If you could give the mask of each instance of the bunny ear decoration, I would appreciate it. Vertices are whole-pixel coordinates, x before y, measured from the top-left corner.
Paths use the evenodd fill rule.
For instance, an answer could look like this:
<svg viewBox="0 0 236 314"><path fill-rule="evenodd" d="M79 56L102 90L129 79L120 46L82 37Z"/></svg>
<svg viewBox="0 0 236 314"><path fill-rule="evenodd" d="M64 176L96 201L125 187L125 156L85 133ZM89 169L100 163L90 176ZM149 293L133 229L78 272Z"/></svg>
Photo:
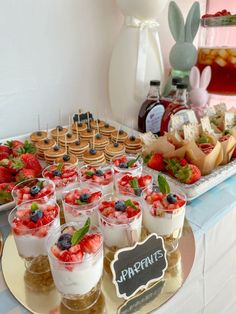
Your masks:
<svg viewBox="0 0 236 314"><path fill-rule="evenodd" d="M199 88L200 84L200 73L199 69L195 66L193 67L192 67L189 78L190 84L192 88Z"/></svg>
<svg viewBox="0 0 236 314"><path fill-rule="evenodd" d="M199 27L200 21L200 7L199 2L194 2L187 16L185 27L185 40L186 42L190 42L192 43L197 33Z"/></svg>
<svg viewBox="0 0 236 314"><path fill-rule="evenodd" d="M200 82L200 88L207 89L208 86L210 82L211 78L211 68L210 66L206 66L202 72Z"/></svg>
<svg viewBox="0 0 236 314"><path fill-rule="evenodd" d="M175 2L173 1L171 1L169 5L168 12L168 21L170 30L172 35L176 42L184 42L185 37L184 20L183 16L179 8Z"/></svg>

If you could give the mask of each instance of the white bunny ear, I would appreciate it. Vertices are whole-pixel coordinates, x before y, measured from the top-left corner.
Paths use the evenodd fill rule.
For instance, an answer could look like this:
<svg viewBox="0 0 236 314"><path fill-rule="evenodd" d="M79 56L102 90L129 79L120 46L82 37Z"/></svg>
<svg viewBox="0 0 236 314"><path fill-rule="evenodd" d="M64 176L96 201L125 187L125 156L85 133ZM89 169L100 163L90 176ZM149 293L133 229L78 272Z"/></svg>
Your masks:
<svg viewBox="0 0 236 314"><path fill-rule="evenodd" d="M200 88L208 89L207 88L210 82L211 78L211 68L210 66L206 66L202 72L200 82Z"/></svg>
<svg viewBox="0 0 236 314"><path fill-rule="evenodd" d="M200 84L200 73L199 69L195 66L193 67L192 67L189 78L190 84L192 88L199 88Z"/></svg>

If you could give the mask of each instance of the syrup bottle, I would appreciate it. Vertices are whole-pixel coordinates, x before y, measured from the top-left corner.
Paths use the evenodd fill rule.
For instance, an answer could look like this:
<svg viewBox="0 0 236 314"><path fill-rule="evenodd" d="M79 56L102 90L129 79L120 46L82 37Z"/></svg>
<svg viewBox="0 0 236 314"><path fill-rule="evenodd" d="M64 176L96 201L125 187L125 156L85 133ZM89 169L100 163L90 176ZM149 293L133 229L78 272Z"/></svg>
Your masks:
<svg viewBox="0 0 236 314"><path fill-rule="evenodd" d="M178 77L173 77L172 80L172 84L169 92L165 97L164 95L161 99L161 102L164 106L166 109L170 103L173 102L176 96L177 90L177 84L181 83L182 82L182 78Z"/></svg>
<svg viewBox="0 0 236 314"><path fill-rule="evenodd" d="M178 83L177 85L177 89L176 96L173 102L168 105L162 118L161 127L161 134L165 134L163 133L166 132L170 131L171 127L171 116L174 115L181 115L183 119L184 122L190 122L192 123L197 121L195 114L188 106L187 103L187 84Z"/></svg>
<svg viewBox="0 0 236 314"><path fill-rule="evenodd" d="M142 105L141 108L139 112L138 121L138 125L139 131L144 133L150 131L155 134L160 134L161 122L163 114L164 114L165 108L161 102L160 101L160 81L155 80L151 80L153 81L150 81L150 89L147 98Z"/></svg>

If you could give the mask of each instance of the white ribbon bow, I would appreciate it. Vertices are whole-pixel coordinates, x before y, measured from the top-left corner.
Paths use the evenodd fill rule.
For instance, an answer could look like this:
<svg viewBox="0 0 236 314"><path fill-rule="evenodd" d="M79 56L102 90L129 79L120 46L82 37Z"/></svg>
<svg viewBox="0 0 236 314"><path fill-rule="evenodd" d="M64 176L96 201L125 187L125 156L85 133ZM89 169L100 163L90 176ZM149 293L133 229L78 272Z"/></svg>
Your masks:
<svg viewBox="0 0 236 314"><path fill-rule="evenodd" d="M164 65L162 56L161 49L160 41L158 31L159 23L154 20L143 20L143 21L131 16L127 16L125 23L127 27L139 28L139 37L138 56L137 60L136 79L136 88L135 93L138 100L143 96L142 92L144 87L146 70L147 59L148 49L148 33L152 36L156 45L158 59L160 64L161 76L163 76L164 72Z"/></svg>

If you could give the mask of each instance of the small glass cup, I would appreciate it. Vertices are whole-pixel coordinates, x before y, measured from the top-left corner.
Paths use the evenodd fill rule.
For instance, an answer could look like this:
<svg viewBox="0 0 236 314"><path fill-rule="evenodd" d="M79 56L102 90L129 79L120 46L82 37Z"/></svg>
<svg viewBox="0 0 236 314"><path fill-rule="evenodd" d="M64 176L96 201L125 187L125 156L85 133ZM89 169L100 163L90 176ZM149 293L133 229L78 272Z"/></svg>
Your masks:
<svg viewBox="0 0 236 314"><path fill-rule="evenodd" d="M143 190L149 187L152 187L153 183L153 178L150 174L143 172L139 175L132 176L134 175L130 174L117 173L114 177L116 191L118 194L127 195L132 195L138 197L142 195ZM138 184L138 187L132 186L132 184L128 182L130 182L131 181L136 181L137 183L142 181L142 184Z"/></svg>
<svg viewBox="0 0 236 314"><path fill-rule="evenodd" d="M71 310L78 311L83 311L89 308L95 304L99 297L101 292L101 280L103 272L103 240L99 249L94 253L89 254L85 253L81 261L69 262L65 262L57 259L51 250L52 246L56 243L64 229L71 226L78 230L85 224L78 222L69 222L71 223L64 224L53 233L48 240L47 245L51 270L56 288L62 294L62 303ZM91 226L88 232L90 234L97 233L102 234L96 226Z"/></svg>
<svg viewBox="0 0 236 314"><path fill-rule="evenodd" d="M79 170L79 179L81 183L89 183L94 184L98 186L102 189L104 195L105 194L112 193L114 185L113 180L113 170L110 165L101 166L97 167L89 165L84 165L86 166L82 166Z"/></svg>
<svg viewBox="0 0 236 314"><path fill-rule="evenodd" d="M139 155L126 154L119 157L116 157L112 158L111 162L111 166L113 169L115 174L119 173L124 174L130 174L134 176L136 176L141 175L143 168L143 160L140 156L138 159L131 167L127 168L118 166L117 164L126 163L136 159Z"/></svg>
<svg viewBox="0 0 236 314"><path fill-rule="evenodd" d="M186 195L179 189L175 187L170 192L178 197L179 207L175 208L178 205L167 203L166 196L159 192L157 187L152 188L148 188L143 191L142 196L143 205L144 209L143 214L143 222L144 226L149 233L155 233L159 236L163 237L166 249L169 254L174 251L178 248L178 242L182 235L182 231L184 223L186 206ZM163 204L164 204L170 208L165 208Z"/></svg>
<svg viewBox="0 0 236 314"><path fill-rule="evenodd" d="M42 171L43 178L52 180L55 184L56 188L56 194L57 200L61 200L62 193L62 189L67 186L67 185L75 182L78 181L78 172L77 165L73 165L68 163L64 163L62 166L61 171L61 175L57 176L54 171L60 168L61 164L54 164L47 167Z"/></svg>
<svg viewBox="0 0 236 314"><path fill-rule="evenodd" d="M100 202L98 211L99 221L99 225L103 235L104 241L106 247L105 266L106 270L110 273L110 263L113 259L115 253L118 249L127 247L132 246L141 239L142 219L142 208L140 200L134 197L130 196L110 194L106 194ZM139 211L133 217L127 218L120 215L116 217L108 217L104 215L101 211L102 206L108 202L113 201L115 202L119 200L120 201L125 201L130 200L136 204L138 204Z"/></svg>
<svg viewBox="0 0 236 314"><path fill-rule="evenodd" d="M98 225L98 216L97 212L99 201L102 196L102 190L98 186L91 184L81 184L77 183L71 184L64 188L62 192L62 203L65 220L67 222L85 222L89 217L92 225ZM72 203L74 197L76 197L81 190L85 190L84 194L88 194L97 193L98 195L97 199L89 203L82 205L75 205L68 202L67 199L72 199Z"/></svg>
<svg viewBox="0 0 236 314"><path fill-rule="evenodd" d="M17 206L9 213L8 220L10 224L18 252L19 256L21 256L25 261L25 266L27 271L32 274L42 274L50 270L48 261L47 254L46 242L51 233L53 233L58 228L60 224L59 215L59 206L54 202L42 203L38 203L30 201L21 204ZM39 223L35 223L31 220L31 216L32 210L31 208L32 204L37 204L37 209L43 212L43 216ZM51 217L46 219L45 217ZM42 220L45 218L45 221Z"/></svg>
<svg viewBox="0 0 236 314"><path fill-rule="evenodd" d="M54 182L51 180L40 178L34 178L36 179L31 179L23 181L19 183L13 188L12 192L12 196L16 204L16 205L20 205L21 203L31 201L35 201L39 202L46 203L51 200L56 202L56 197L55 186Z"/></svg>

